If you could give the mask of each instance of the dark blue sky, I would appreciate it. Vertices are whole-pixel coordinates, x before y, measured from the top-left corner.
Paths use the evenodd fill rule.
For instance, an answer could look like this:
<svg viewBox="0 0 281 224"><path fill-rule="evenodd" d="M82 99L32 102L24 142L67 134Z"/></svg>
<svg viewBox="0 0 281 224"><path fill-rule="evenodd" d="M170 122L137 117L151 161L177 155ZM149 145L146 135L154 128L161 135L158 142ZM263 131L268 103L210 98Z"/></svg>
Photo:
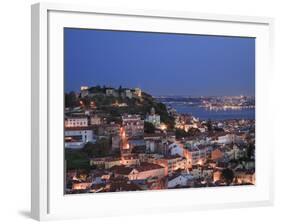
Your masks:
<svg viewBox="0 0 281 224"><path fill-rule="evenodd" d="M82 85L86 85L91 86L96 85L118 87L120 85L131 88L138 87L153 95L219 96L222 95L249 95L254 96L255 90L255 39L234 37L171 34L136 32L112 31L65 28L65 88L67 92L74 90L78 91Z"/></svg>

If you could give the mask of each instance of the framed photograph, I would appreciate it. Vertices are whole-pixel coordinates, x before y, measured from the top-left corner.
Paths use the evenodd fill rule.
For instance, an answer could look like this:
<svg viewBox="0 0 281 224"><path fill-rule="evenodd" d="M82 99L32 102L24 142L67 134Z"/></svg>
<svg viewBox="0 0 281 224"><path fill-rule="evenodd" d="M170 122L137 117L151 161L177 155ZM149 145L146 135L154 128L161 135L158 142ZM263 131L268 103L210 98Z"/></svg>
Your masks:
<svg viewBox="0 0 281 224"><path fill-rule="evenodd" d="M39 220L66 218L94 217L162 212L183 212L192 209L204 209L269 205L273 203L273 152L271 137L269 95L272 73L272 38L273 20L269 18L178 12L142 10L103 9L93 7L42 3L32 5L32 195L32 217Z"/></svg>

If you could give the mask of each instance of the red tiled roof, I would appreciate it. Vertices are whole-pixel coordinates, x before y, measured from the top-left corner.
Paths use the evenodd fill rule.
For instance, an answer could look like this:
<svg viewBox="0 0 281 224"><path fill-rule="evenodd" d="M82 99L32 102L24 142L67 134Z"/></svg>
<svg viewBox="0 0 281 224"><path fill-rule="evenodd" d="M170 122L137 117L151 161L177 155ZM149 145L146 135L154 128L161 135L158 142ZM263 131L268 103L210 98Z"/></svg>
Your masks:
<svg viewBox="0 0 281 224"><path fill-rule="evenodd" d="M163 166L156 164L144 162L139 165L141 166L136 167L136 171L137 170L140 172L151 170L159 169L164 168Z"/></svg>
<svg viewBox="0 0 281 224"><path fill-rule="evenodd" d="M120 166L114 166L110 168L110 170L118 174L127 175L129 175L132 171L134 168L130 167L127 167L122 165Z"/></svg>

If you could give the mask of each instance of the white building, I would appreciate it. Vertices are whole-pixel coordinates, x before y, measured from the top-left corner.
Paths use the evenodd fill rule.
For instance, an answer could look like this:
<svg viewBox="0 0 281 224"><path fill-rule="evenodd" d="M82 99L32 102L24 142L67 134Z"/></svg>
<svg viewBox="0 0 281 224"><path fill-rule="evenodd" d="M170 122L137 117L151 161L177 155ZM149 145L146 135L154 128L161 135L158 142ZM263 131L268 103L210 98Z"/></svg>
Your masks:
<svg viewBox="0 0 281 224"><path fill-rule="evenodd" d="M188 166L187 161L186 159L180 156L176 155L174 156L165 156L165 157L152 160L150 161L153 163L163 166L165 169L165 175L169 175L173 173L175 171L180 169L183 170L187 170Z"/></svg>
<svg viewBox="0 0 281 224"><path fill-rule="evenodd" d="M161 123L160 119L160 115L155 114L155 110L152 106L150 114L147 115L145 121L151 123L156 127L159 127L160 125L160 121Z"/></svg>
<svg viewBox="0 0 281 224"><path fill-rule="evenodd" d="M192 175L188 174L180 174L178 175L172 176L168 178L168 183L167 187L170 188L174 188L178 186L179 187L183 187L188 185L189 181L192 181L193 179Z"/></svg>
<svg viewBox="0 0 281 224"><path fill-rule="evenodd" d="M225 134L227 135L219 136L218 137L217 143L222 144L240 143L242 142L242 141L241 137L234 134Z"/></svg>
<svg viewBox="0 0 281 224"><path fill-rule="evenodd" d="M86 117L66 117L65 120L65 126L66 128L77 127L88 127L88 118Z"/></svg>
<svg viewBox="0 0 281 224"><path fill-rule="evenodd" d="M129 98L130 99L131 99L133 95L132 94L131 90L130 89L126 89L125 92L125 96Z"/></svg>
<svg viewBox="0 0 281 224"><path fill-rule="evenodd" d="M173 155L178 155L182 157L184 157L184 151L185 149L177 143L173 143L168 146L168 147L170 151L170 154Z"/></svg>
<svg viewBox="0 0 281 224"><path fill-rule="evenodd" d="M206 132L206 128L204 127L200 127L198 128L201 133L202 133Z"/></svg>
<svg viewBox="0 0 281 224"><path fill-rule="evenodd" d="M81 98L83 98L89 95L89 93L88 86L81 86L80 89L81 94Z"/></svg>
<svg viewBox="0 0 281 224"><path fill-rule="evenodd" d="M186 154L186 157L190 160L192 165L200 164L205 163L203 162L207 159L209 148L207 147L200 148L196 147L195 148L189 149L187 150L185 156Z"/></svg>
<svg viewBox="0 0 281 224"><path fill-rule="evenodd" d="M95 142L93 131L85 128L66 128L65 131L65 148L80 149L84 147L87 142Z"/></svg>

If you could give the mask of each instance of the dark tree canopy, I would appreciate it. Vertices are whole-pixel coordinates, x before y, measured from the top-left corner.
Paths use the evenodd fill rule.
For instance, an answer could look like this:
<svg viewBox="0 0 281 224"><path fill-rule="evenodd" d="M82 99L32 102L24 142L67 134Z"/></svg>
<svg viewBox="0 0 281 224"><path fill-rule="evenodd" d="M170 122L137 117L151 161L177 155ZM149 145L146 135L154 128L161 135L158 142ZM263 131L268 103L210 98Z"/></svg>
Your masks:
<svg viewBox="0 0 281 224"><path fill-rule="evenodd" d="M181 129L176 129L175 134L177 139L184 138L184 137L188 137L188 134L185 130Z"/></svg>
<svg viewBox="0 0 281 224"><path fill-rule="evenodd" d="M194 129L193 127L189 129L187 133L189 137L190 135L192 137L197 135L201 133L199 129L195 128Z"/></svg>
<svg viewBox="0 0 281 224"><path fill-rule="evenodd" d="M65 93L65 107L69 107L72 108L78 106L79 106L79 100L75 93L76 92L71 91L73 92L67 93Z"/></svg>
<svg viewBox="0 0 281 224"><path fill-rule="evenodd" d="M67 168L68 169L90 169L90 165L89 161L88 156L86 153L79 150L74 150L74 151L66 149L65 152L65 157Z"/></svg>
<svg viewBox="0 0 281 224"><path fill-rule="evenodd" d="M107 139L103 138L94 143L87 143L84 148L83 151L90 157L99 157L108 156L110 152L111 146L110 141Z"/></svg>
<svg viewBox="0 0 281 224"><path fill-rule="evenodd" d="M91 102L91 99L88 97L84 97L82 100L83 104L85 107L89 107Z"/></svg>

